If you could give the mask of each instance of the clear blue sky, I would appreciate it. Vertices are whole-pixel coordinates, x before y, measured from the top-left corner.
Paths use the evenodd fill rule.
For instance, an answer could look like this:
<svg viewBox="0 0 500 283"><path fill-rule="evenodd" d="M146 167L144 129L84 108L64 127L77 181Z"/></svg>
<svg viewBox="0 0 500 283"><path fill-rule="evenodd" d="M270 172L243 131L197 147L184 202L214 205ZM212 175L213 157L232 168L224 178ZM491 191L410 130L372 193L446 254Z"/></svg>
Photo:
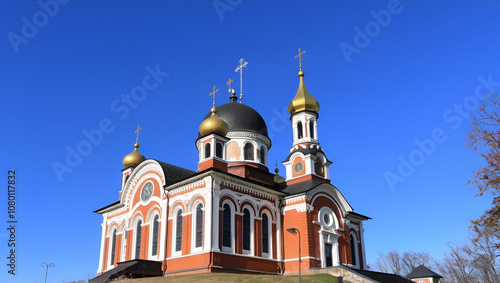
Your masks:
<svg viewBox="0 0 500 283"><path fill-rule="evenodd" d="M464 242L468 234L469 219L478 217L489 205L488 198L474 198L475 188L464 184L472 175L471 170L481 164L481 159L466 149L463 144L470 120L463 117L474 104L474 95L487 93L485 84L500 90L498 1L274 1L220 0L216 9L212 1L61 1L69 3L43 7L35 1L1 1L0 6L0 116L2 135L0 142L0 171L2 175L0 247L1 282L44 282L43 261L57 264L49 273L49 283L94 277L98 264L102 217L91 211L117 201L121 183L122 157L133 150L136 125L141 123L140 150L145 156L194 170L197 166L196 138L198 126L211 107L210 92L214 84L220 89L216 104L228 102L225 82L232 77L234 88L239 89L238 75L234 70L241 56L250 63L244 70L244 103L258 110L267 123L273 144L269 154L270 163L283 161L291 148L292 138L286 107L295 94L298 84L298 61L293 59L299 47L305 50L303 64L307 88L321 103L318 131L320 142L333 164L331 168L332 183L339 188L357 212L372 217L365 225L366 256L370 264L389 250L427 252L439 260L447 249L447 242ZM15 168L17 180L17 275L13 277L6 272L7 242L7 172ZM167 73L132 105L120 102L122 93L128 95L142 85L148 67ZM66 161L68 150L91 144L82 131L91 131L107 121L110 129L86 151L81 160ZM68 165L73 172L56 175L53 162ZM391 172L392 187L385 178ZM412 171L404 160L414 163ZM420 149L416 141L423 143L425 150Z"/></svg>

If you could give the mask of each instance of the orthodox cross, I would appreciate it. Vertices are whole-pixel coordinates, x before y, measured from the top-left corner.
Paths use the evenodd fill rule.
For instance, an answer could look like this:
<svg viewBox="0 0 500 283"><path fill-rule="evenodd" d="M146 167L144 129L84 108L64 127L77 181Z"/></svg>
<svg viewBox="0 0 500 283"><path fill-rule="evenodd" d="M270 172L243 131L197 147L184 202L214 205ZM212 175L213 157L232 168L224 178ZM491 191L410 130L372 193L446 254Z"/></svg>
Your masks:
<svg viewBox="0 0 500 283"><path fill-rule="evenodd" d="M215 88L217 87L214 85L213 87L213 91L208 95L213 96L213 107L215 107L215 93L219 91L220 90Z"/></svg>
<svg viewBox="0 0 500 283"><path fill-rule="evenodd" d="M297 59L295 58L299 57L299 64L300 70L302 69L301 60L301 55L305 53L305 51L302 51L302 53L300 47L298 50L299 54L298 54L293 58Z"/></svg>
<svg viewBox="0 0 500 283"><path fill-rule="evenodd" d="M228 85L229 88L229 92L231 92L231 83L234 81L232 79L228 79L227 83L225 84Z"/></svg>
<svg viewBox="0 0 500 283"><path fill-rule="evenodd" d="M136 131L134 132L137 134L136 143L138 142L139 131L143 128L140 128L140 126L138 123L138 127Z"/></svg>
<svg viewBox="0 0 500 283"><path fill-rule="evenodd" d="M242 57L239 61L240 64L239 64L235 70L235 72L240 72L240 104L243 96L242 87L242 74L243 68L247 66L248 62L244 61L244 60Z"/></svg>

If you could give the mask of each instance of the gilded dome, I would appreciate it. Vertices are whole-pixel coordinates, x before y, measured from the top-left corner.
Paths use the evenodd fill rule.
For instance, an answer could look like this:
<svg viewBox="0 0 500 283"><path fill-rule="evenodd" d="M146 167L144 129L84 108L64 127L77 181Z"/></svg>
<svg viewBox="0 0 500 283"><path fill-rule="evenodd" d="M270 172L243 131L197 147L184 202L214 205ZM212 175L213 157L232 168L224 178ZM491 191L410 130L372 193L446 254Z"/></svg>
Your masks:
<svg viewBox="0 0 500 283"><path fill-rule="evenodd" d="M122 162L124 167L126 168L129 167L135 167L145 160L147 159L138 151L139 146L140 145L136 142L134 146L135 147L134 151L128 154L124 157Z"/></svg>
<svg viewBox="0 0 500 283"><path fill-rule="evenodd" d="M288 108L289 113L292 115L298 112L305 111L311 111L317 113L319 112L320 106L318 102L308 91L305 85L303 78L305 74L301 69L298 74L300 79L299 86L298 90L295 96L289 105Z"/></svg>
<svg viewBox="0 0 500 283"><path fill-rule="evenodd" d="M282 184L286 181L284 177L281 176L277 173L279 173L279 169L277 167L275 170L276 173L274 177L274 183L277 184Z"/></svg>
<svg viewBox="0 0 500 283"><path fill-rule="evenodd" d="M214 106L211 110L211 114L210 117L204 119L200 125L199 130L199 137L202 137L212 133L214 133L224 137L227 135L228 131L228 126L226 122L219 118L216 114L217 110Z"/></svg>

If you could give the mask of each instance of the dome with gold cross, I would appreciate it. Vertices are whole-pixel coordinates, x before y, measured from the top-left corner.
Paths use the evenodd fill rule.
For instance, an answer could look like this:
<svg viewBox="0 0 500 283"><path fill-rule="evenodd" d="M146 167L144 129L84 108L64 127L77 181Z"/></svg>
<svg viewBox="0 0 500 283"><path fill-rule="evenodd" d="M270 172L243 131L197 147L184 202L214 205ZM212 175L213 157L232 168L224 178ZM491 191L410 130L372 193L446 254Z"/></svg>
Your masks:
<svg viewBox="0 0 500 283"><path fill-rule="evenodd" d="M219 135L225 137L228 132L228 126L226 122L221 119L216 115L217 111L215 107L215 95L218 91L214 85L213 90L210 94L210 96L213 96L213 106L211 109L211 115L206 117L202 122L199 127L199 137L201 137L214 133Z"/></svg>
<svg viewBox="0 0 500 283"><path fill-rule="evenodd" d="M298 112L305 111L309 111L313 112L318 113L320 108L319 102L310 94L305 85L303 78L305 74L302 70L301 61L301 55L306 52L299 49L299 54L294 58L299 57L300 70L298 73L299 79L300 77L299 86L297 92L295 96L289 105L288 108L289 113L292 115Z"/></svg>
<svg viewBox="0 0 500 283"><path fill-rule="evenodd" d="M122 163L125 168L132 167L136 167L142 162L147 159L138 151L139 145L138 140L138 136L139 132L141 129L139 125L138 124L138 129L134 132L138 134L137 135L136 143L134 145L134 151L128 154L123 158Z"/></svg>

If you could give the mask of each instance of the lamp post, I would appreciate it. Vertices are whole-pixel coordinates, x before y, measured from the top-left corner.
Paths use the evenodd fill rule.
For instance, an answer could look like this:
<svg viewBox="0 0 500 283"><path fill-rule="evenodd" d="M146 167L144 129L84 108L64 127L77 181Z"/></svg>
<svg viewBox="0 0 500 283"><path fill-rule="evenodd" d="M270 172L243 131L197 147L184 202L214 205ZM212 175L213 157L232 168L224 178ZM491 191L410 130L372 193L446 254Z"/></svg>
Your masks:
<svg viewBox="0 0 500 283"><path fill-rule="evenodd" d="M286 231L294 235L297 235L298 233L299 245L298 243L299 251L299 283L301 283L301 251L300 242L301 244L300 237L300 231L296 228L290 228L286 230Z"/></svg>
<svg viewBox="0 0 500 283"><path fill-rule="evenodd" d="M53 267L51 268L55 267L55 264L53 263L48 264L44 262L44 263L41 264L42 267L46 267L45 283L47 282L47 276L49 267Z"/></svg>

